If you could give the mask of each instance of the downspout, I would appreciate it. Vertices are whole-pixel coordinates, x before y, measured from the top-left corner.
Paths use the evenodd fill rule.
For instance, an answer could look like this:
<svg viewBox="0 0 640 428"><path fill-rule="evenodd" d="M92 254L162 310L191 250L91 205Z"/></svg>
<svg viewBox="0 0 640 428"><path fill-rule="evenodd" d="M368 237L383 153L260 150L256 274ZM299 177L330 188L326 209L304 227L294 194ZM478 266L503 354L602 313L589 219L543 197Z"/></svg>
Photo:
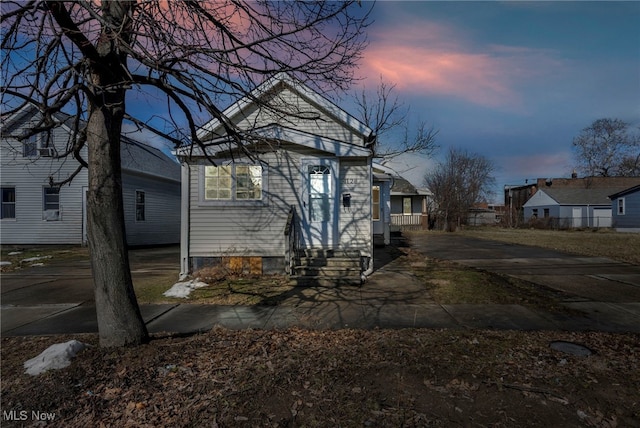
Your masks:
<svg viewBox="0 0 640 428"><path fill-rule="evenodd" d="M370 239L369 257L366 258L367 262L367 265L365 269L361 274L360 279L361 284L364 284L369 276L373 273L373 253L374 231L373 232L372 204L373 173L372 161L376 139L375 135L372 134L367 138L366 145L371 148L371 155L368 160L369 164L369 190L370 198L369 196Z"/></svg>
<svg viewBox="0 0 640 428"><path fill-rule="evenodd" d="M361 273L361 284L364 284L369 276L373 273L374 267L373 256L367 258L367 265L366 270Z"/></svg>
<svg viewBox="0 0 640 428"><path fill-rule="evenodd" d="M190 189L191 185L190 180L190 166L185 160L181 164L181 197L182 201L181 206L181 231L180 254L181 259L180 262L181 269L180 274L180 280L184 280L189 274L189 246L190 238L189 234L190 228Z"/></svg>

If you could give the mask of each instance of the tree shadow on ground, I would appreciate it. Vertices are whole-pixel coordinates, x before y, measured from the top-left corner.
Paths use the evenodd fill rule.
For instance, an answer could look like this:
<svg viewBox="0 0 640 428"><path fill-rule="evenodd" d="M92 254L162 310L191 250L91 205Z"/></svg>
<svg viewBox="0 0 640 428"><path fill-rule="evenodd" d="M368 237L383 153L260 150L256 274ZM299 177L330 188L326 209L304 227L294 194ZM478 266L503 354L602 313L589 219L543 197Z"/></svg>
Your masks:
<svg viewBox="0 0 640 428"><path fill-rule="evenodd" d="M326 285L296 286L285 292L262 301L259 305L276 305L290 307L295 316L305 317L310 327L316 326L335 327L342 324L342 320L354 319L354 313L359 313L364 323L380 318L380 312L384 307L434 303L433 299L422 281L413 274L406 257L407 241L400 236L395 236L389 246L374 248L374 272L363 285Z"/></svg>

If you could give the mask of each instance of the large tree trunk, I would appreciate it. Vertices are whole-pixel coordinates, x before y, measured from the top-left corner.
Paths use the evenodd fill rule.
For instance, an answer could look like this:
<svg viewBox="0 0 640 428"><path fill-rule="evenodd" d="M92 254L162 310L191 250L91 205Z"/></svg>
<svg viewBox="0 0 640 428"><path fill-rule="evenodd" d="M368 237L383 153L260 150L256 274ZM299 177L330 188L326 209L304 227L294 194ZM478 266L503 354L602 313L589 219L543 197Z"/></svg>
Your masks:
<svg viewBox="0 0 640 428"><path fill-rule="evenodd" d="M96 42L96 50L100 58L91 64L91 80L94 88L89 100L87 132L89 187L87 203L87 231L94 283L97 318L101 346L110 347L115 346L138 345L148 340L148 333L140 312L134 292L127 251L122 186L120 141L122 124L125 111L125 100L128 77L126 53L118 47L120 42L129 42L130 18L136 1L102 2L101 8L106 22L115 24L121 31L116 34L109 25L104 25L100 39Z"/></svg>
<svg viewBox="0 0 640 428"><path fill-rule="evenodd" d="M94 283L97 318L101 346L109 347L141 344L148 339L148 334L135 297L129 263L126 239L121 175L120 136L122 120L117 111L113 112L114 106L92 106L87 126L89 155L89 187L87 201L87 224L88 240ZM125 101L122 93L122 106Z"/></svg>

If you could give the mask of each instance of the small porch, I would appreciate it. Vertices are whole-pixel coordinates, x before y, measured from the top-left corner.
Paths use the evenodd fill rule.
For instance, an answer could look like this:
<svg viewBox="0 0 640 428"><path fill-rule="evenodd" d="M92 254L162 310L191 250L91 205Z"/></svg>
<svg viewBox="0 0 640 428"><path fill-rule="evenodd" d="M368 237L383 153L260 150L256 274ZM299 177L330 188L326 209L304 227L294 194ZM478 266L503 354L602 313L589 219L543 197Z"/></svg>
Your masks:
<svg viewBox="0 0 640 428"><path fill-rule="evenodd" d="M391 214L391 231L394 232L400 231L419 230L428 230L428 216L426 212L417 214L416 213L410 214Z"/></svg>

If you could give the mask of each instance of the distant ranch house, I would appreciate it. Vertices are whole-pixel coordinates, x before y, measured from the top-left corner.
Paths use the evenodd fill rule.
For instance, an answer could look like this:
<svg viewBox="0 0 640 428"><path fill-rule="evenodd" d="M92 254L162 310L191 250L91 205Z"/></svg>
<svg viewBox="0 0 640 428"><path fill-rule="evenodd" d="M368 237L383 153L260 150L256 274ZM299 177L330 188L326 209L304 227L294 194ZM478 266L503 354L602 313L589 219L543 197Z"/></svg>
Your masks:
<svg viewBox="0 0 640 428"><path fill-rule="evenodd" d="M87 237L86 194L88 187L88 172L84 168L70 183L59 186L54 185L70 176L79 165L73 157L57 157L65 151L72 130L66 124L73 118L62 114L56 115L60 125L51 131L50 138L46 139L40 134L20 142L16 137L22 136L39 121L40 114L35 106L29 106L2 121L2 136L0 152L1 173L1 226L0 241L1 245L66 244L86 244ZM123 136L121 149L123 190L127 244L133 246L168 244L177 244L180 238L180 167L176 160L156 148Z"/></svg>
<svg viewBox="0 0 640 428"><path fill-rule="evenodd" d="M612 228L612 204L609 196L620 190L620 187L592 187L588 188L580 187L546 187L539 189L523 206L525 222L543 222L552 227L569 228Z"/></svg>
<svg viewBox="0 0 640 428"><path fill-rule="evenodd" d="M219 121L214 119L201 129L199 136L207 144L205 149L194 144L176 151L182 163L183 200L182 205L182 241L181 246L182 274L190 273L204 266L221 263L232 269L241 269L256 273L271 272L284 272L314 280L324 275L334 275L341 278L352 277L358 281L371 270L373 257L372 194L373 181L372 164L374 138L371 129L306 85L285 74L280 74L259 85L248 97L241 99L222 113L240 130L241 150ZM268 108L255 100L268 101Z"/></svg>

